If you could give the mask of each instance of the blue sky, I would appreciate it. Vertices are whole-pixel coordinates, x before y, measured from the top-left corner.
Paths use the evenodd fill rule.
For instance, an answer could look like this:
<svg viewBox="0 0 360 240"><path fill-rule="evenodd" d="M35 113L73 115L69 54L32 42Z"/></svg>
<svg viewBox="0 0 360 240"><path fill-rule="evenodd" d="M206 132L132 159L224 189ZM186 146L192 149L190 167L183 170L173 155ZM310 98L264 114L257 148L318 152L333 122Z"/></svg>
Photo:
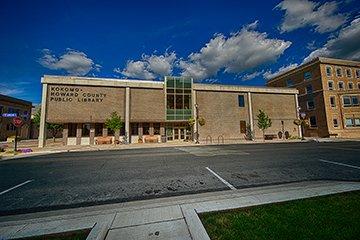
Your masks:
<svg viewBox="0 0 360 240"><path fill-rule="evenodd" d="M41 96L40 78L43 74L88 76L136 79L162 79L164 75L176 75L191 76L198 82L247 85L264 85L266 79L318 56L324 56L360 60L360 0L330 1L289 0L279 1L192 1L188 0L176 1L17 1L5 1L0 2L0 93L39 103Z"/></svg>

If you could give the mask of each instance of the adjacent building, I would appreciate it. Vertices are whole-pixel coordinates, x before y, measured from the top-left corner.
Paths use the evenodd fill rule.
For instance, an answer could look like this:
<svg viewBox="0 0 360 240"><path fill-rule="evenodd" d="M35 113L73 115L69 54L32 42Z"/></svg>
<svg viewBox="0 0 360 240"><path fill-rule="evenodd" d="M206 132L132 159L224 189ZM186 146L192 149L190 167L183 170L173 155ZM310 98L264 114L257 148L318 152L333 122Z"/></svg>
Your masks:
<svg viewBox="0 0 360 240"><path fill-rule="evenodd" d="M45 122L63 124L63 142L67 145L82 145L95 144L97 139L114 135L104 124L112 112L117 112L124 121L124 128L119 132L123 139L125 135L130 143L146 142L146 138L150 136L158 142L173 141L186 141L191 139L191 130L188 124L189 118L197 119L196 114L207 121L204 126L198 127L200 141L210 141L214 142L239 139L244 140L247 126L254 132L256 138L262 138L262 133L257 126L257 115L260 109L264 110L272 119L273 125L265 132L276 137L291 136L298 137L300 133L299 129L293 122L297 115L297 96L298 90L285 88L255 87L220 85L214 85L194 83L191 78L175 77L165 77L165 81L124 80L113 79L45 75L42 79L41 125L39 131L39 146L44 147L46 137Z"/></svg>
<svg viewBox="0 0 360 240"><path fill-rule="evenodd" d="M30 132L30 125L31 121L30 117L32 105L32 103L27 101L8 96L0 94L0 141L4 141L9 137L15 136L16 128L12 123L12 119L17 116L17 117L21 117L24 121L24 125L20 128L18 132L18 136L22 139L28 139Z"/></svg>
<svg viewBox="0 0 360 240"><path fill-rule="evenodd" d="M294 69L277 76L267 81L267 86L272 87L282 87L295 88L299 90L299 97L300 112L305 113L311 125L305 129L305 136L312 137L329 137L360 138L360 108L359 104L360 96L360 62L328 58L319 57Z"/></svg>

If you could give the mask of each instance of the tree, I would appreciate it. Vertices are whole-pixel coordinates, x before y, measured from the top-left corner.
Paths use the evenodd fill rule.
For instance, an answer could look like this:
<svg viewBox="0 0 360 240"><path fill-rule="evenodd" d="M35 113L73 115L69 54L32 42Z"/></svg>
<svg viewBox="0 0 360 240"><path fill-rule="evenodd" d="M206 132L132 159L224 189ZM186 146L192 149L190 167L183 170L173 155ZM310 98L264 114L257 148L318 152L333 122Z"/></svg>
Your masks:
<svg viewBox="0 0 360 240"><path fill-rule="evenodd" d="M123 126L123 121L122 121L120 116L116 113L118 112L112 112L110 118L106 119L105 124L106 127L111 130L115 132L115 140L119 140L120 130Z"/></svg>
<svg viewBox="0 0 360 240"><path fill-rule="evenodd" d="M257 115L258 121L257 126L258 124L259 129L261 129L263 133L263 138L265 141L265 130L270 127L271 127L272 123L271 119L270 118L263 110L259 110L259 114Z"/></svg>
<svg viewBox="0 0 360 240"><path fill-rule="evenodd" d="M248 140L252 141L254 138L254 133L251 128L251 125L249 124L247 124L246 127L245 139Z"/></svg>
<svg viewBox="0 0 360 240"><path fill-rule="evenodd" d="M56 135L63 129L63 125L54 123L46 123L46 127L49 131L50 130L53 140L54 143L55 141ZM41 109L39 109L34 116L34 119L33 117L32 121L38 129L40 127L41 115Z"/></svg>

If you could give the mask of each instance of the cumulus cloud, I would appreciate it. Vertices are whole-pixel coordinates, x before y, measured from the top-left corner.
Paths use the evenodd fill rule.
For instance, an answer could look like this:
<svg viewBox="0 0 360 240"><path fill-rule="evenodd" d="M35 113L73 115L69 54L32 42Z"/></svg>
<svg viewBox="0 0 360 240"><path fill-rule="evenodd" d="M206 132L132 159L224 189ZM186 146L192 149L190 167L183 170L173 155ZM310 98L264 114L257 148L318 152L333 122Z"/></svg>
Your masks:
<svg viewBox="0 0 360 240"><path fill-rule="evenodd" d="M58 57L52 53L49 49L42 49L43 56L37 61L44 67L54 70L65 70L69 75L83 76L89 73L91 70L100 71L101 65L97 64L91 59L83 52L71 49L66 49L66 52L62 55Z"/></svg>
<svg viewBox="0 0 360 240"><path fill-rule="evenodd" d="M307 62L317 57L331 57L347 59L352 60L360 60L360 16L352 21L349 25L343 28L335 35L330 38L324 45L324 46L310 53L309 56L304 59L304 62Z"/></svg>
<svg viewBox="0 0 360 240"><path fill-rule="evenodd" d="M269 62L275 61L291 44L291 42L278 39L269 39L267 33L262 33L255 30L258 23L257 21L244 27L240 31L233 33L228 37L227 37L222 34L216 34L199 52L190 54L187 60L180 59L178 66L182 70L181 75L193 77L196 81L214 76L220 71L223 71L227 73L239 73L245 70L252 69Z"/></svg>
<svg viewBox="0 0 360 240"><path fill-rule="evenodd" d="M307 0L283 0L274 8L280 9L285 11L285 15L281 24L280 27L281 32L289 32L301 28L310 26L315 28L315 31L320 33L331 32L337 29L345 23L348 17L344 14L338 13L338 4L336 1L326 2L322 4Z"/></svg>
<svg viewBox="0 0 360 240"><path fill-rule="evenodd" d="M299 65L296 63L291 63L293 64L288 64L290 65L280 67L276 72L266 71L263 75L264 78L267 79L271 79L277 76L278 76L283 73L291 70L297 67Z"/></svg>
<svg viewBox="0 0 360 240"><path fill-rule="evenodd" d="M137 61L131 60L127 61L127 63L124 69L116 68L113 70L117 73L119 73L127 77L131 78L150 79L154 79L158 77L161 77L172 74L174 64L176 60L176 56L175 52L167 53L160 55L154 55L156 54L148 55L142 55L141 60Z"/></svg>

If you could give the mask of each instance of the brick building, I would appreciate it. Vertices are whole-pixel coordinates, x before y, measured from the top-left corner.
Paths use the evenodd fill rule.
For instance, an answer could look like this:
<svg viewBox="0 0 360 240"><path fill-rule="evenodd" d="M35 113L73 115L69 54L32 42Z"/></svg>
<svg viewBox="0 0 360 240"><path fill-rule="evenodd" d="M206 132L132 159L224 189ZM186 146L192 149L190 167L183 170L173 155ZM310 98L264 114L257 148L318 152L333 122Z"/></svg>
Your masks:
<svg viewBox="0 0 360 240"><path fill-rule="evenodd" d="M262 138L262 133L257 127L257 115L260 109L264 110L272 119L273 125L265 133L276 135L299 136L299 129L293 122L297 115L297 90L284 88L252 87L220 85L214 85L195 83L190 78L167 77L162 81L125 80L61 76L43 76L42 83L41 125L39 136L39 147L44 146L45 133L45 122L64 124L63 137L64 144L71 145L81 145L94 144L97 138L112 134L105 128L104 123L112 112L117 112L125 122L124 127L119 134L123 137L128 135L130 143L136 143L140 139L144 141L147 136L156 137L159 141L185 141L191 139L191 132L188 125L188 119L192 117L196 119L196 113L207 122L204 126L199 127L199 135L201 141L213 139L213 141L233 139L244 139L247 124L253 129L256 138Z"/></svg>
<svg viewBox="0 0 360 240"><path fill-rule="evenodd" d="M320 57L282 74L268 81L266 86L273 87L282 87L295 88L299 90L299 99L300 111L305 113L310 122L310 127L305 129L305 136L316 137L329 137L360 138L360 108L359 104L360 94L360 62Z"/></svg>
<svg viewBox="0 0 360 240"><path fill-rule="evenodd" d="M32 105L32 103L27 101L0 94L0 141L4 141L8 138L6 137L15 136L16 129L12 122L13 117L16 116L21 117L24 121L25 124L21 127L18 133L20 138L25 139L29 139L30 129L30 125L31 121L30 117Z"/></svg>

